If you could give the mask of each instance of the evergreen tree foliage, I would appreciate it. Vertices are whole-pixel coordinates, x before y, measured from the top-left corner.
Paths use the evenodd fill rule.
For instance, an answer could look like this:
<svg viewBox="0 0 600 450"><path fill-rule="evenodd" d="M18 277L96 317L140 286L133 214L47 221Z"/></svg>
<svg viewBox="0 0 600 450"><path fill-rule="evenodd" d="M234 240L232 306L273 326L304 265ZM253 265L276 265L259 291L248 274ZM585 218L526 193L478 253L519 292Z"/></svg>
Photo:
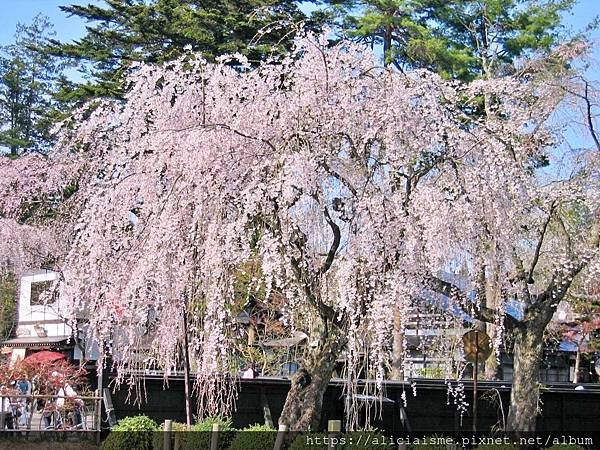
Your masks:
<svg viewBox="0 0 600 450"><path fill-rule="evenodd" d="M561 15L571 10L576 0L367 0L337 1L332 2L342 13L344 30L353 38L374 45L383 45L386 64L393 64L400 69L415 68L427 68L435 71L446 77L469 80L482 76L488 77L500 73L520 57L535 52L547 52L564 39Z"/></svg>
<svg viewBox="0 0 600 450"><path fill-rule="evenodd" d="M45 49L46 53L86 63L90 73L89 82L78 87L70 97L117 96L121 95L124 76L132 62L162 62L172 60L189 50L200 53L210 61L223 54L241 53L254 63L271 55L281 53L290 48L293 24L315 30L323 20L324 15L318 12L310 17L303 13L296 0L107 0L105 5L73 5L60 7L64 12L90 22L85 36L76 42L64 43L53 38Z"/></svg>
<svg viewBox="0 0 600 450"><path fill-rule="evenodd" d="M5 340L10 337L16 323L16 281L13 275L5 274L0 276L0 339Z"/></svg>
<svg viewBox="0 0 600 450"><path fill-rule="evenodd" d="M63 64L51 55L38 50L45 40L54 34L48 18L38 14L30 25L18 24L14 43L0 47L0 153L7 150L15 157L24 151L46 152L52 141L52 126L59 117L62 106L53 96L54 92L66 82L63 72Z"/></svg>

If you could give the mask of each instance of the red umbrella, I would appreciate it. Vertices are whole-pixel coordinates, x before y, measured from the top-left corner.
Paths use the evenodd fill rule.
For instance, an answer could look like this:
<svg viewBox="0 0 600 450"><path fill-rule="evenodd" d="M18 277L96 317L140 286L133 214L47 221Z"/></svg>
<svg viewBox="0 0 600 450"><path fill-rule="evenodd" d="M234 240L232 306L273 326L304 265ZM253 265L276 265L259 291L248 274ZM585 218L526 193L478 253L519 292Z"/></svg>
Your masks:
<svg viewBox="0 0 600 450"><path fill-rule="evenodd" d="M57 352L49 351L40 351L32 354L26 357L23 361L34 362L52 362L60 360L65 359L65 355Z"/></svg>

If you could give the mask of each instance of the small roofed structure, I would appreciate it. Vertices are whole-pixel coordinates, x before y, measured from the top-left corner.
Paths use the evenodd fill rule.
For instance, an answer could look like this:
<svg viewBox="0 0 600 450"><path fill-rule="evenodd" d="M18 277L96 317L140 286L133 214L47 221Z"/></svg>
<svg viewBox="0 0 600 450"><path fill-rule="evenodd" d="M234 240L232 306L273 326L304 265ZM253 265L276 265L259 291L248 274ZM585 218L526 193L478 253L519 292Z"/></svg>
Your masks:
<svg viewBox="0 0 600 450"><path fill-rule="evenodd" d="M97 359L97 346L90 346L82 342L82 336L75 336L74 330L68 323L64 313L65 309L58 296L53 295L53 288L58 278L58 273L48 269L41 269L23 273L20 278L17 300L17 324L15 335L2 343L2 352L11 354L10 361L15 362L20 359L24 359L38 352L43 351L47 353L51 351L63 355L67 359L81 359L92 360Z"/></svg>
<svg viewBox="0 0 600 450"><path fill-rule="evenodd" d="M10 339L3 343L4 346L12 348L23 348L35 350L50 349L60 349L72 347L71 336L47 336L41 337L23 336Z"/></svg>
<svg viewBox="0 0 600 450"><path fill-rule="evenodd" d="M302 343L308 339L308 337L305 333L298 331L292 337L272 340L265 341L261 342L264 347L277 348L290 348L298 345Z"/></svg>

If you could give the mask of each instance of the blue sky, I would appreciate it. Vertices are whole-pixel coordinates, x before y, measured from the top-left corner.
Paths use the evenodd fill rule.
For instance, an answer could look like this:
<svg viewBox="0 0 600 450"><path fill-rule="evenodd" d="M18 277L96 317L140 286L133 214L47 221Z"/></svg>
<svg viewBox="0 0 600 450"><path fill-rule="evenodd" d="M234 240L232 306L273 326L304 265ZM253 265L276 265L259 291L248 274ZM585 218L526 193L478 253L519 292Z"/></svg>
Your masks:
<svg viewBox="0 0 600 450"><path fill-rule="evenodd" d="M20 22L25 24L30 23L36 14L41 13L49 17L55 28L57 38L62 41L70 41L84 35L86 23L77 17L69 17L59 9L59 6L69 4L94 4L101 5L105 4L104 0L0 0L0 45L12 43L16 25ZM600 16L600 0L578 0L572 12L566 15L564 22L568 29L574 32L582 30L596 17ZM600 82L600 28L588 34L588 38L594 43L594 50L591 56L592 63L586 73L586 78ZM69 72L70 76L78 81L82 75L74 70ZM574 138L574 145L579 147L581 138Z"/></svg>
<svg viewBox="0 0 600 450"><path fill-rule="evenodd" d="M85 22L75 17L68 18L59 8L60 5L71 4L96 4L100 5L104 3L102 0L0 0L0 45L8 44L12 41L17 23L27 24L31 22L34 16L39 13L48 16L54 25L57 36L60 40L71 40L82 36L85 31Z"/></svg>
<svg viewBox="0 0 600 450"><path fill-rule="evenodd" d="M69 17L59 9L59 6L69 4L94 4L101 5L105 4L104 0L0 0L0 45L12 43L16 25L20 22L25 24L30 23L36 14L41 13L49 17L55 28L57 38L62 41L70 41L84 35L86 22L76 17ZM581 30L595 18L600 15L600 0L579 0L572 12L565 17L565 23L568 29L575 31ZM587 37L596 45L592 57L594 63L586 73L589 79L600 81L600 30L596 29ZM76 80L80 77L74 70L71 74Z"/></svg>
<svg viewBox="0 0 600 450"><path fill-rule="evenodd" d="M41 13L49 17L52 23L54 23L58 38L62 40L71 40L81 36L85 30L85 23L74 16L69 18L59 10L59 5L72 4L103 4L103 0L0 0L0 45L10 43L14 34L15 27L18 22L29 23L37 13ZM600 0L579 0L578 4L574 9L573 13L564 18L567 25L576 30L581 29L596 16L600 16ZM596 30L591 37L600 44L600 31Z"/></svg>

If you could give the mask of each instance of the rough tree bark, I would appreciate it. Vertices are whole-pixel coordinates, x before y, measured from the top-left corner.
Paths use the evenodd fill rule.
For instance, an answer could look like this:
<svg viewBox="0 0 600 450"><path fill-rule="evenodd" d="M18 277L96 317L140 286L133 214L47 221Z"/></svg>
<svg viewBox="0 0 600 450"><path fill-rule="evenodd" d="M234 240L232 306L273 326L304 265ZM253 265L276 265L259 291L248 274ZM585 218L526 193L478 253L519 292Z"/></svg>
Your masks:
<svg viewBox="0 0 600 450"><path fill-rule="evenodd" d="M507 431L518 433L535 431L539 399L539 384L540 362L543 356L543 338L544 332L554 313L557 305L564 297L571 283L573 277L582 269L583 265L579 264L569 273L552 280L545 292L526 302L531 305L523 319L519 320L509 315L504 316L505 326L514 338L514 365L510 405L507 423ZM465 295L455 285L430 275L427 280L427 284L430 289L448 296ZM483 305L477 309L471 311L472 316L483 322L495 323L496 311Z"/></svg>
<svg viewBox="0 0 600 450"><path fill-rule="evenodd" d="M494 255L491 262L488 266L489 274L485 281L485 306L491 308L497 309L501 300L502 295L499 288L499 266ZM487 380L497 380L498 364L496 352L492 352L485 362L484 377ZM490 342L494 342L496 337L497 330L495 324L485 323L484 330L490 338Z"/></svg>
<svg viewBox="0 0 600 450"><path fill-rule="evenodd" d="M543 358L544 344L544 333L554 314L557 305L564 297L566 289L555 298L551 297L551 286L545 293L538 297L538 301L527 311L524 318L511 332L514 339L514 365L510 407L507 422L507 430L518 433L535 431L540 394L539 387L540 364Z"/></svg>
<svg viewBox="0 0 600 450"><path fill-rule="evenodd" d="M305 245L308 240L306 236L300 229L296 229L295 238L288 243L299 252L290 258L293 271L300 286L302 286L308 303L321 318L323 327L317 347L309 351L299 370L291 380L291 386L279 421L279 425L287 425L290 431L318 430L321 416L323 396L334 371L337 358L346 341L343 332L344 326L331 306L325 304L317 294L324 275L332 266L341 241L341 230L332 218L327 207L323 207L324 218L331 229L333 237L327 256L320 266L316 274L306 268L307 264L302 264L301 260L307 255ZM279 222L276 226L281 229ZM279 207L275 202L275 208Z"/></svg>
<svg viewBox="0 0 600 450"><path fill-rule="evenodd" d="M496 380L498 377L498 362L496 353L492 352L490 356L485 360L484 376L485 380ZM490 338L490 342L494 342L496 337L496 327L491 324L486 324L486 332Z"/></svg>
<svg viewBox="0 0 600 450"><path fill-rule="evenodd" d="M315 349L310 351L298 372L294 376L291 381L291 387L288 393L280 419L279 424L287 425L290 431L318 430L321 418L323 396L332 376L340 350L343 346L343 338L337 337L322 340Z"/></svg>
<svg viewBox="0 0 600 450"><path fill-rule="evenodd" d="M404 380L403 360L404 358L404 331L402 327L402 316L398 307L394 307L394 325L393 332L392 355L392 366L390 376L391 380Z"/></svg>
<svg viewBox="0 0 600 450"><path fill-rule="evenodd" d="M539 396L539 385L540 363L543 356L543 330L532 330L525 328L519 328L514 331L514 360L513 377L507 426L507 431L522 432L531 432L535 431L538 410Z"/></svg>

